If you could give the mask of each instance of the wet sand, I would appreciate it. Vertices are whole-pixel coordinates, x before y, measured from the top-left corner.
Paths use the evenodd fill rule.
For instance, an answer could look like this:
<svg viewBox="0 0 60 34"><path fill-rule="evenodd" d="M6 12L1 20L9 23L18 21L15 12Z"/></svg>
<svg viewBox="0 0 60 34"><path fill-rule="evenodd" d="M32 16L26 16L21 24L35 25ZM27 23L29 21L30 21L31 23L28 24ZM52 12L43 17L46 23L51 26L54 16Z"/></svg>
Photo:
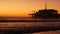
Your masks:
<svg viewBox="0 0 60 34"><path fill-rule="evenodd" d="M56 31L52 31L40 32L30 33L33 34L60 34L60 30L54 30Z"/></svg>

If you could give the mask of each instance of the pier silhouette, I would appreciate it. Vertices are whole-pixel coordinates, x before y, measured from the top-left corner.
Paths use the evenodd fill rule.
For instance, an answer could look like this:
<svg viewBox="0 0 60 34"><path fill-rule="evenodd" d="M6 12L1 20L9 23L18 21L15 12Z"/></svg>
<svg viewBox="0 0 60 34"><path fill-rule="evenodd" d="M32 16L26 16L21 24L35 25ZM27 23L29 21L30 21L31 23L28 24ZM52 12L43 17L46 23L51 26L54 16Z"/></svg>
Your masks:
<svg viewBox="0 0 60 34"><path fill-rule="evenodd" d="M60 14L56 13L59 11L52 9L45 9L41 10L38 10L38 12L31 14L28 15L32 15L32 18L36 18L45 19L60 19L59 16L60 18Z"/></svg>

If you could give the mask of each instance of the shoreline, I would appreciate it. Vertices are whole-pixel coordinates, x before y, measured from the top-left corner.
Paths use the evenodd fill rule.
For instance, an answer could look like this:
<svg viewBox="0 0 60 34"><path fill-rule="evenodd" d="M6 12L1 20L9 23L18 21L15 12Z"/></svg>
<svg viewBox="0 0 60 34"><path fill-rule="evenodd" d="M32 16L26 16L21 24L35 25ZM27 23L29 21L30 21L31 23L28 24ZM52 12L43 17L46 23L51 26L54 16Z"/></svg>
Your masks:
<svg viewBox="0 0 60 34"><path fill-rule="evenodd" d="M14 19L16 20L0 20L0 22L60 22L60 19L22 19L18 20Z"/></svg>

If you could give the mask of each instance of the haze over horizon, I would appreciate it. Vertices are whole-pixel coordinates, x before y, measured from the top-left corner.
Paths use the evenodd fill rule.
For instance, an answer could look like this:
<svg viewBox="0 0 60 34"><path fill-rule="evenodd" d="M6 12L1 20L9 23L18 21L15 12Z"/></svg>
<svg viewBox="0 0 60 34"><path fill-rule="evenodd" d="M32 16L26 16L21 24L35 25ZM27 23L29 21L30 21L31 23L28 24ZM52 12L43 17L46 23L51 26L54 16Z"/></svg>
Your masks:
<svg viewBox="0 0 60 34"><path fill-rule="evenodd" d="M36 11L40 9L44 9L45 1L45 0L0 0L0 16L4 16L17 17L29 17L28 13L29 14L33 12L31 11ZM53 9L58 10L59 15L60 13L60 0L47 0L48 1L47 4L47 8L49 9Z"/></svg>

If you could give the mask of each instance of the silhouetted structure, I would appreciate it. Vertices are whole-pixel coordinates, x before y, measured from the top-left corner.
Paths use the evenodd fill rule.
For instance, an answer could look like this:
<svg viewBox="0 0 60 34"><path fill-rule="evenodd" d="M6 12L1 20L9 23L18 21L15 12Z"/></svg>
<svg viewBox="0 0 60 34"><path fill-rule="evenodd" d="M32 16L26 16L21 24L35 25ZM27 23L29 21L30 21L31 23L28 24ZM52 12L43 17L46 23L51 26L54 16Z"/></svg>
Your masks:
<svg viewBox="0 0 60 34"><path fill-rule="evenodd" d="M41 10L38 10L38 11L28 15L32 15L32 18L37 18L48 19L59 19L60 18L60 14L57 13L57 10L51 9L47 9L47 4L45 2L45 9Z"/></svg>
<svg viewBox="0 0 60 34"><path fill-rule="evenodd" d="M38 12L31 14L28 15L32 15L32 18L39 18L48 19L51 18L49 19L58 18L60 17L60 14L57 13L57 10L51 9L47 9L49 10L46 9L42 10L38 10Z"/></svg>

